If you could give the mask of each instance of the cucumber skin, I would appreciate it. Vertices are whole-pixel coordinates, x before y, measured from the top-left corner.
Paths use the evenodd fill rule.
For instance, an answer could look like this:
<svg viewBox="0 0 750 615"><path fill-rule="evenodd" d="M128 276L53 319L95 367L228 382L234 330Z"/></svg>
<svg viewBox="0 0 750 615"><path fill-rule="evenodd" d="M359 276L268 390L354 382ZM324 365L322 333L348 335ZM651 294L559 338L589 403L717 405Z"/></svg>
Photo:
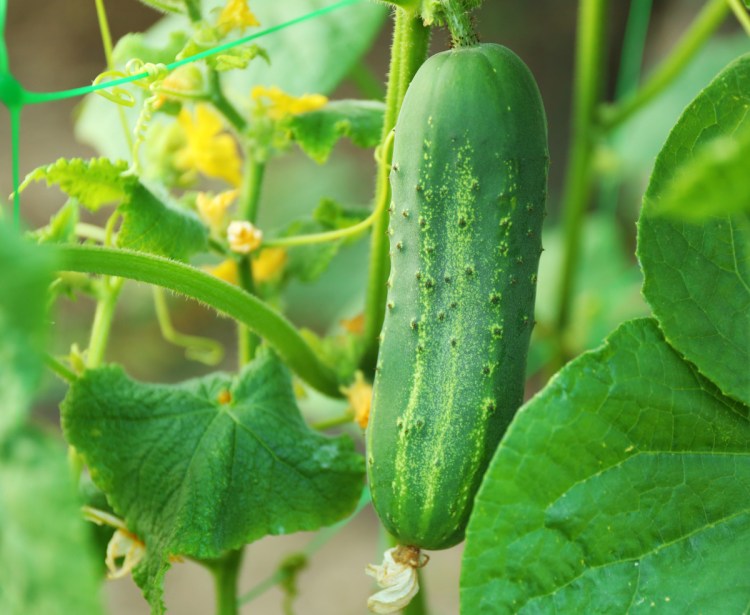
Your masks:
<svg viewBox="0 0 750 615"><path fill-rule="evenodd" d="M534 304L549 163L546 119L539 91L529 69L513 52L497 44L482 44L435 54L422 65L408 89L395 130L391 177L390 237L391 275L367 437L368 474L373 502L384 527L402 544L427 549L445 549L461 542L481 478L507 426L523 400L526 361L534 314Z"/></svg>

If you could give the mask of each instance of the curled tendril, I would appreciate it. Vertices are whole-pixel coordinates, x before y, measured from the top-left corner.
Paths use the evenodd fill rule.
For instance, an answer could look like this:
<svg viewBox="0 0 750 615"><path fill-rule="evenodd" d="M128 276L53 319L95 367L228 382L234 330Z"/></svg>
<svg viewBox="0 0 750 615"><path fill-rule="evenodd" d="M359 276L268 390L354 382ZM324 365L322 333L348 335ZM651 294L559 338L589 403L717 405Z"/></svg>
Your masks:
<svg viewBox="0 0 750 615"><path fill-rule="evenodd" d="M151 85L163 79L169 74L169 70L165 64L160 63L156 64L152 63L145 63L137 57L128 61L125 67L125 70L129 77L146 73L147 77L135 81L135 84L143 89L149 89Z"/></svg>
<svg viewBox="0 0 750 615"><path fill-rule="evenodd" d="M120 86L117 86L107 89L96 90L96 94L116 104L127 107L133 107L136 103L134 95L125 88ZM93 82L94 86L98 85L109 79L115 80L125 78L129 76L121 71L109 70L98 75Z"/></svg>

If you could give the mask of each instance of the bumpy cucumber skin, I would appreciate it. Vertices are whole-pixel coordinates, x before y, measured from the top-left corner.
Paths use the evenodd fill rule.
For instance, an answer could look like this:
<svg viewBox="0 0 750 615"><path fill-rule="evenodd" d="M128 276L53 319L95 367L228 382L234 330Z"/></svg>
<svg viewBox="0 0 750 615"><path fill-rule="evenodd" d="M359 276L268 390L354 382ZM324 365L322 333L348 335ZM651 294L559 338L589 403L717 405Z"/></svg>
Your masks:
<svg viewBox="0 0 750 615"><path fill-rule="evenodd" d="M420 68L407 92L396 128L391 172L392 200L389 225L391 264L388 298L367 436L368 474L374 506L387 530L402 544L428 549L445 549L461 542L479 483L501 437L523 399L526 359L534 315L534 304L549 163L546 119L539 91L529 69L513 52L497 44L483 44L435 54Z"/></svg>

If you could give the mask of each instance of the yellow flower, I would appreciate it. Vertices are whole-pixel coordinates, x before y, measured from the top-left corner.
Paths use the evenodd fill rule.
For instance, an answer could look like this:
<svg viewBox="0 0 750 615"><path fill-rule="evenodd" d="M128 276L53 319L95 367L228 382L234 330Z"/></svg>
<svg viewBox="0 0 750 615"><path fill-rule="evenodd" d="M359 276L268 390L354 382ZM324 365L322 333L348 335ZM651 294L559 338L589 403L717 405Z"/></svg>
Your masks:
<svg viewBox="0 0 750 615"><path fill-rule="evenodd" d="M228 283L236 285L238 284L238 268L236 260L234 258L230 258L215 266L205 268L206 272Z"/></svg>
<svg viewBox="0 0 750 615"><path fill-rule="evenodd" d="M182 170L196 170L209 177L222 179L235 186L241 183L241 163L235 142L229 134L224 133L220 116L207 105L200 104L196 106L195 118L184 106L177 119L186 137L186 145L175 154L175 165Z"/></svg>
<svg viewBox="0 0 750 615"><path fill-rule="evenodd" d="M270 87L260 86L255 86L251 93L251 97L265 107L267 113L270 118L277 120L289 115L295 115L319 109L327 104L328 100L325 96L318 94L308 94L298 97L294 97L285 93L279 88L275 86Z"/></svg>
<svg viewBox="0 0 750 615"><path fill-rule="evenodd" d="M268 248L260 251L257 257L252 260L252 267L253 277L256 282L265 282L274 279L283 269L288 259L286 250L279 248Z"/></svg>
<svg viewBox="0 0 750 615"><path fill-rule="evenodd" d="M223 229L226 219L226 213L228 209L237 197L238 190L228 190L215 195L204 192L199 192L196 201L196 206L201 219L213 230L219 232Z"/></svg>
<svg viewBox="0 0 750 615"><path fill-rule="evenodd" d="M363 430L368 426L371 404L373 390L371 384L365 381L362 372L358 371L355 376L355 381L347 388L343 389L343 393L345 394L354 413L355 420Z"/></svg>
<svg viewBox="0 0 750 615"><path fill-rule="evenodd" d="M218 19L217 24L218 28L224 33L234 30L238 30L243 33L246 27L258 27L260 24L254 14L250 11L247 0L228 0Z"/></svg>
<svg viewBox="0 0 750 615"><path fill-rule="evenodd" d="M230 250L236 253L243 254L248 254L258 248L262 242L262 232L250 222L240 220L231 222L227 230L227 234Z"/></svg>

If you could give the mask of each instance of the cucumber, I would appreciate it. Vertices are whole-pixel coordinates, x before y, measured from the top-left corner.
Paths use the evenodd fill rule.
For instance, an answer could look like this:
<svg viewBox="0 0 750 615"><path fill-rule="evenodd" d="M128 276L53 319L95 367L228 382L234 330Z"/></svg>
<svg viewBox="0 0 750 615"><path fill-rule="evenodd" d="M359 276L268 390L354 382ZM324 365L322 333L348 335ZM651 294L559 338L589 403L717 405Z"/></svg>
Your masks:
<svg viewBox="0 0 750 615"><path fill-rule="evenodd" d="M540 94L530 71L514 53L499 44L481 44L436 54L425 62L408 88L395 130L391 177L392 195L389 224L391 267L387 305L374 384L372 412L367 433L368 474L374 505L387 530L402 544L425 549L445 549L461 542L481 478L501 437L523 399L527 352L534 319L534 303L546 194L548 155L546 120Z"/></svg>

